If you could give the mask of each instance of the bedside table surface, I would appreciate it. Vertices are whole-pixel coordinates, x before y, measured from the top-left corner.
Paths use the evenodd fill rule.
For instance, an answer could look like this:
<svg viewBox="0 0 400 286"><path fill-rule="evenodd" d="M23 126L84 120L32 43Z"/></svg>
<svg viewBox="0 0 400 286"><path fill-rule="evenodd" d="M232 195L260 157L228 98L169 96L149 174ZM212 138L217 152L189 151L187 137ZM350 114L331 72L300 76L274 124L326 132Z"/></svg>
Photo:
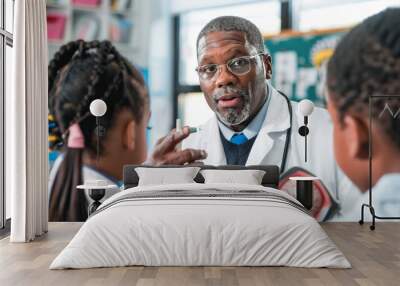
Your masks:
<svg viewBox="0 0 400 286"><path fill-rule="evenodd" d="M288 179L295 181L306 181L319 180L319 178L318 177L314 177L310 176L308 177L291 177Z"/></svg>

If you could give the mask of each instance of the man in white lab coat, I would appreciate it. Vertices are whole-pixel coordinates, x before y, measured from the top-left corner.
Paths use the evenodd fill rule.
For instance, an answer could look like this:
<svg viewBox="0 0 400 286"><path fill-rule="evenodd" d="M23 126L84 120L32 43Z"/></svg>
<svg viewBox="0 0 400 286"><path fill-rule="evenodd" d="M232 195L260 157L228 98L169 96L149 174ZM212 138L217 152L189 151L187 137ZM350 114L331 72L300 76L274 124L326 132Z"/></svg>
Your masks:
<svg viewBox="0 0 400 286"><path fill-rule="evenodd" d="M309 171L321 179L333 198L340 203L343 216L352 206L351 196L359 196L358 191L338 168L334 159L332 143L332 128L329 116L325 109L316 108L309 118L308 159L306 164L304 157L304 138L298 134L299 127L303 125L304 117L297 113L297 103L288 101L286 97L274 89L268 82L272 74L271 58L265 51L262 35L254 24L242 18L227 16L217 18L208 23L199 34L197 42L198 65L197 70L202 91L209 106L214 112L214 116L201 127L201 131L191 135L183 141L183 147L204 150L209 154L203 163L215 165L233 164L246 165L278 165L287 170L295 166L299 166ZM289 145L285 161L285 145ZM337 219L344 218L337 215Z"/></svg>

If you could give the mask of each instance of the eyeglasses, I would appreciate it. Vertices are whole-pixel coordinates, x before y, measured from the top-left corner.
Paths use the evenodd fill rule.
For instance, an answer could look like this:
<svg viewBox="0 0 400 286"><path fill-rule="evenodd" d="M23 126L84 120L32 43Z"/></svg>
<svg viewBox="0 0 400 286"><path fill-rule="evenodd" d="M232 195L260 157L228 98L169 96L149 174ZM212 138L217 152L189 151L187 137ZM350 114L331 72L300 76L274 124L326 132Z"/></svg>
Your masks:
<svg viewBox="0 0 400 286"><path fill-rule="evenodd" d="M230 60L224 64L209 64L200 66L195 69L199 75L201 80L209 80L213 79L216 74L220 71L220 66L225 65L230 72L235 75L240 76L248 73L251 69L251 61L255 59L258 55L264 55L264 53L259 53L252 56L248 56L238 57Z"/></svg>

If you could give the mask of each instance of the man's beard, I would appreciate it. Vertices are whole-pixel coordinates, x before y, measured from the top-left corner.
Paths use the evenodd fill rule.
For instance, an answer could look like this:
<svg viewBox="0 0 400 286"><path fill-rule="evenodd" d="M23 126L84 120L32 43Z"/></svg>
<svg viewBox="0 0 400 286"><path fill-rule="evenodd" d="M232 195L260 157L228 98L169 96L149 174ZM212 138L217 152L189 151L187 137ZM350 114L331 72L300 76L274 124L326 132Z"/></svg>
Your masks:
<svg viewBox="0 0 400 286"><path fill-rule="evenodd" d="M250 98L250 94L245 90L234 87L229 87L229 86L217 90L212 96L215 103L216 103L216 107L215 111L218 118L221 122L228 126L235 126L240 124L244 122L249 118L250 114L250 105L251 107ZM242 98L243 102L243 107L239 110L236 108L225 108L223 113L218 110L218 99L219 99L226 94L235 94Z"/></svg>

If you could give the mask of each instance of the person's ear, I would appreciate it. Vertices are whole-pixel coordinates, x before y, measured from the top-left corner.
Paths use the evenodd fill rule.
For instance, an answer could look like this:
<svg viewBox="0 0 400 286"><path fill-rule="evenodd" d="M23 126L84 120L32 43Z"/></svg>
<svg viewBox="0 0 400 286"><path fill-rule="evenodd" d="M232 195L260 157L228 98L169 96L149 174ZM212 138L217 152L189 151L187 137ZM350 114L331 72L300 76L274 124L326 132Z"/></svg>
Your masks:
<svg viewBox="0 0 400 286"><path fill-rule="evenodd" d="M369 151L369 146L368 142L369 138L368 133L368 125L367 121L362 118L357 117L350 115L346 115L344 118L344 131L346 134L347 141L349 153L349 156L354 159L364 160L368 159Z"/></svg>
<svg viewBox="0 0 400 286"><path fill-rule="evenodd" d="M263 60L264 70L265 74L265 78L268 79L268 80L272 78L272 60L270 55L268 54L264 54L262 58Z"/></svg>
<svg viewBox="0 0 400 286"><path fill-rule="evenodd" d="M135 121L133 120L129 120L124 129L123 136L123 140L122 140L124 148L125 148L131 151L135 149L135 144L137 132L137 125Z"/></svg>

